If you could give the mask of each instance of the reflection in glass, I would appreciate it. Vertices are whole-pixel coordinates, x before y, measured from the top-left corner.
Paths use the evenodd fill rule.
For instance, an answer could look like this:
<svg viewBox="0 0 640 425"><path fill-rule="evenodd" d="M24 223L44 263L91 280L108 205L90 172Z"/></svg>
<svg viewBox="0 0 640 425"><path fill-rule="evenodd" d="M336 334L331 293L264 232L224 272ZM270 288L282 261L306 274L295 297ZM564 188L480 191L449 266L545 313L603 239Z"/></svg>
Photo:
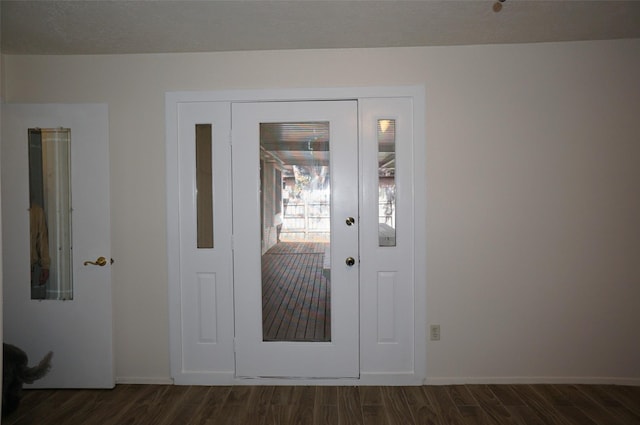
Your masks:
<svg viewBox="0 0 640 425"><path fill-rule="evenodd" d="M197 248L214 248L213 212L213 192L212 169L212 124L196 124L196 148L195 152L196 158L196 171L197 225Z"/></svg>
<svg viewBox="0 0 640 425"><path fill-rule="evenodd" d="M29 209L30 223L31 292L31 299L44 299L73 300L72 270L70 155L70 129L29 129L29 187L30 205Z"/></svg>
<svg viewBox="0 0 640 425"><path fill-rule="evenodd" d="M379 197L378 201L379 231L379 246L396 246L396 204L395 161L396 157L395 148L396 130L395 126L396 122L395 119L379 119L377 125L378 155L378 179Z"/></svg>
<svg viewBox="0 0 640 425"><path fill-rule="evenodd" d="M331 341L330 264L329 260L330 222L329 122L299 122L295 123L260 123L261 208L263 341Z"/></svg>

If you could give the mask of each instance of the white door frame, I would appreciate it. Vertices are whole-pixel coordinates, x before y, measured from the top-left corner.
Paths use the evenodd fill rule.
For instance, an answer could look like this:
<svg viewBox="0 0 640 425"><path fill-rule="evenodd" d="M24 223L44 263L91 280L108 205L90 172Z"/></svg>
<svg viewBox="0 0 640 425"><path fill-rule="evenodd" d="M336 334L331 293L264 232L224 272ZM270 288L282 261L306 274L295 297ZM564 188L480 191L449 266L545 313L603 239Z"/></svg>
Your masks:
<svg viewBox="0 0 640 425"><path fill-rule="evenodd" d="M180 103L217 102L252 102L285 101L341 100L349 99L356 100L394 98L409 98L412 106L412 158L413 206L410 225L413 230L413 300L413 363L410 370L399 373L362 373L359 379L328 379L324 380L255 378L250 380L250 384L294 384L298 385L321 384L348 385L422 385L426 378L426 200L426 170L424 164L426 160L425 119L425 90L423 86L400 86L393 87L260 90L242 90L191 92L170 92L165 95L166 120L167 234L168 238L167 253L169 292L171 374L176 384L207 384L220 385L247 384L248 380L235 377L234 367L227 364L217 371L188 370L184 367L182 319L184 313L182 306L180 231L180 166L178 112ZM225 326L234 326L232 317Z"/></svg>

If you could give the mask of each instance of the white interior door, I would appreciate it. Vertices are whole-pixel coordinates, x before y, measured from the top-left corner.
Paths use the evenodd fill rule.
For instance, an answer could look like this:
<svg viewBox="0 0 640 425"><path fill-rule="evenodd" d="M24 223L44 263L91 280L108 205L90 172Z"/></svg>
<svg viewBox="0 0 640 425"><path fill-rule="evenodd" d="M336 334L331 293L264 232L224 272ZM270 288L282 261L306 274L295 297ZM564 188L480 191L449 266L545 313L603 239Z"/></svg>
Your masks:
<svg viewBox="0 0 640 425"><path fill-rule="evenodd" d="M358 166L357 101L321 101L317 102L288 102L234 103L232 107L232 174L233 184L234 282L236 377L266 377L353 378L359 376L359 343Z"/></svg>
<svg viewBox="0 0 640 425"><path fill-rule="evenodd" d="M109 388L114 386L110 244L108 117L107 105L94 104L72 105L7 105L2 107L2 193L4 296L4 341L18 346L27 352L31 363L37 363L49 350L54 352L51 371L46 377L35 383L34 387L65 388ZM43 195L49 249L41 250L50 254L50 275L43 281L44 291L35 283L35 290L31 286L34 255L30 253L34 238L30 221L30 210L34 211L31 181L37 180L30 172L30 154L34 158L29 135L30 129L44 137L61 129L69 138L69 152L57 148L59 141L55 136L42 144L52 147L51 154L42 162L61 164L59 172L55 166L41 170L44 180ZM91 265L87 261L104 265Z"/></svg>

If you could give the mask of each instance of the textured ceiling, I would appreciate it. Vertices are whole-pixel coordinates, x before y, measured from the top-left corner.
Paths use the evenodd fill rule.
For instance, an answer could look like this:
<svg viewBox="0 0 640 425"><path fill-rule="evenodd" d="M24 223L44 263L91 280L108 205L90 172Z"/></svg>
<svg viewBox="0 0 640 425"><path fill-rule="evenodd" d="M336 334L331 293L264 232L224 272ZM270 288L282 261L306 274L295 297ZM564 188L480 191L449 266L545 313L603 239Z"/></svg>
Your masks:
<svg viewBox="0 0 640 425"><path fill-rule="evenodd" d="M408 1L338 0L250 1L246 0L172 1L149 0L143 1L49 1L1 0L2 52L8 54L108 54L328 48L417 46L534 42L631 38L640 38L640 1L505 0L499 13L493 11L494 1L418 0Z"/></svg>

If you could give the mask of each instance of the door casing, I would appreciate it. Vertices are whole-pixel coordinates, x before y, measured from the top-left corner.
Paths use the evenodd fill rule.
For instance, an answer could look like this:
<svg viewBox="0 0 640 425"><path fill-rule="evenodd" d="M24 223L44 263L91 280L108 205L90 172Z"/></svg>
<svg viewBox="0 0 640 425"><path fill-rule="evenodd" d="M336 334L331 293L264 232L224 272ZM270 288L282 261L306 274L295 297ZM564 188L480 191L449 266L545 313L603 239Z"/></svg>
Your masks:
<svg viewBox="0 0 640 425"><path fill-rule="evenodd" d="M251 384L274 384L403 385L419 385L424 383L426 376L426 217L425 167L426 153L424 124L425 120L425 103L424 86L403 86L396 87L220 91L212 92L169 92L165 96L166 116L167 223L168 241L168 266L170 313L170 351L172 377L177 384L209 384L220 385L247 384L247 379L236 378L233 358L233 317L218 317L216 324L219 334L227 337L214 342L211 346L231 354L224 356L224 360L216 364L212 359L209 367L191 367L185 360L185 329L191 327L182 322L187 309L183 302L185 291L182 282L181 259L183 254L179 242L182 237L180 225L181 215L180 202L185 201L181 188L181 161L186 160L181 154L180 125L180 110L187 105L207 107L214 106L224 109L237 102L261 102L335 100L357 100L362 106L370 102L375 116L376 102L382 102L386 99L406 99L410 116L407 135L411 140L403 165L410 168L409 179L411 183L412 200L407 227L412 230L411 247L412 254L411 269L407 275L411 277L412 319L410 330L412 334L409 350L410 365L396 370L361 370L360 379L302 379L256 378L251 380ZM233 291L233 281L216 281L215 293L228 293ZM363 125L366 107L359 113L359 131L362 137L368 131ZM367 353L361 346L361 364L368 364ZM393 348L393 341L382 342L378 345ZM216 306L228 305L230 301L217 300ZM230 133L226 141L215 141L230 146L231 138ZM381 351L379 362L390 356ZM230 175L226 184L231 187ZM233 235L228 243L233 243Z"/></svg>

